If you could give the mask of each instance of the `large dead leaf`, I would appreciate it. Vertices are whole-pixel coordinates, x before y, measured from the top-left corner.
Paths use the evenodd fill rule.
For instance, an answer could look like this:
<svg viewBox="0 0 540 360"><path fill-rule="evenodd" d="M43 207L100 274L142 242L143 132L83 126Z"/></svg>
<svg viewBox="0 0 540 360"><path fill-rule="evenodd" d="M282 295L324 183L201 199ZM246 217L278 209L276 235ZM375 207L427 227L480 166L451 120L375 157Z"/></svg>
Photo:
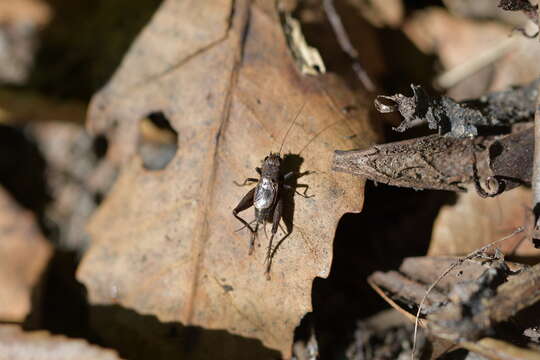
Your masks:
<svg viewBox="0 0 540 360"><path fill-rule="evenodd" d="M122 164L120 178L88 226L93 241L78 270L78 278L87 286L90 302L94 304L118 303L141 313L155 314L161 321L173 321L215 329L224 329L243 336L261 339L264 344L289 356L295 327L303 315L311 309L311 288L313 277L327 277L332 259L332 241L337 221L345 211L359 211L362 205L363 180L330 171L333 148L355 148L372 142L376 135L366 122L367 109L335 76L313 77L302 76L295 68L273 2L228 1L208 2L167 0L135 43L112 80L92 101L87 125L96 133L107 133L110 138L109 159ZM255 168L270 151L276 152L293 116L305 102L305 107L290 132L283 150L300 156L290 156L302 162L300 171L316 171L298 180L309 185L312 198L294 197L294 230L275 253L270 282L264 276L265 235L259 234L259 246L253 256L248 256L248 231L235 232L241 225L230 213L249 188L237 188L232 182L256 175ZM139 119L156 112L162 112L178 134L178 151L166 168L158 171L145 170L137 153ZM240 214L248 219L254 218L251 209Z"/></svg>
<svg viewBox="0 0 540 360"><path fill-rule="evenodd" d="M42 235L31 213L19 207L3 188L0 188L0 307L0 321L22 322L31 310L32 291L37 284L48 261L51 254L51 248Z"/></svg>
<svg viewBox="0 0 540 360"><path fill-rule="evenodd" d="M114 351L100 348L96 346L88 344L86 341L77 339L70 339L60 336L52 336L46 332L42 331L36 332L23 332L19 327L11 325L0 325L0 359L19 360L46 360L50 359L59 360L82 360L86 359L99 360L118 360L120 359Z"/></svg>

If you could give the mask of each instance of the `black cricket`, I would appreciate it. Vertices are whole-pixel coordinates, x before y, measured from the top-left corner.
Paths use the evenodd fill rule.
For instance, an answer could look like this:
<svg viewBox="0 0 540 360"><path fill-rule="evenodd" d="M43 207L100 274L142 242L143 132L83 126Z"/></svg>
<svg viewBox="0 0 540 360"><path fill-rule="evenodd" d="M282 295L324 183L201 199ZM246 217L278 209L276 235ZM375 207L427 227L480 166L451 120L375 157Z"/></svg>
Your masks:
<svg viewBox="0 0 540 360"><path fill-rule="evenodd" d="M295 117L283 139L279 153L270 153L262 162L262 166L255 169L261 178L247 178L242 184L234 183L239 186L243 186L257 181L257 185L246 194L232 211L234 216L246 227L250 230L251 234L249 245L249 255L253 253L257 233L260 224L265 225L267 221L271 220L272 224L272 228L266 255L266 269L265 273L268 280L273 252L272 244L284 211L285 201L284 190L293 190L298 194L307 198L311 196L306 195L309 186L301 183L294 186L285 183L288 181L309 174L309 171L299 174L292 172L284 173L283 168L283 160L280 154L283 143L294 123L301 112L305 104L304 103ZM245 220L240 217L238 213L250 208L252 205L255 210L255 224L254 228ZM296 187L301 187L305 188L302 194L296 191ZM289 231L280 242L290 235Z"/></svg>

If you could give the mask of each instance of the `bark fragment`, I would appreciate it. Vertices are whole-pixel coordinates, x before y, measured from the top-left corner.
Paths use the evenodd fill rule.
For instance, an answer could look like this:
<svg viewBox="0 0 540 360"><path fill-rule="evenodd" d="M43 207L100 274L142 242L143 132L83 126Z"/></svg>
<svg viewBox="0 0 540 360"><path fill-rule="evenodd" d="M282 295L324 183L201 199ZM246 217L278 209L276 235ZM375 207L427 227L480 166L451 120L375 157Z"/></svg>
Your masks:
<svg viewBox="0 0 540 360"><path fill-rule="evenodd" d="M514 87L504 91L496 92L475 99L458 102L446 96L430 95L420 86L412 85L413 95L409 97L402 94L387 96L380 95L375 101L377 111L384 113L398 111L404 118L403 122L394 130L402 132L421 123L427 122L430 129L437 129L439 134L457 138L475 137L486 133L484 129L492 131L496 128L503 130L513 124L530 120L534 114L535 105L540 79L537 79L525 86ZM394 103L393 105L383 104L383 99Z"/></svg>
<svg viewBox="0 0 540 360"><path fill-rule="evenodd" d="M493 257L482 252L480 257L467 260L453 269L436 286L434 295L430 294L428 298L430 302L429 315L421 321L434 336L445 339L481 354L490 354L489 358L502 359L508 353L525 351L527 356L522 358L535 358L539 354L522 348L514 347L502 341L500 347L484 348L492 340L483 336L496 336L501 339L520 339L522 346L527 345L527 341L534 343L533 337L526 335L531 333L531 321L537 318L538 310L537 304L540 299L540 264L532 267L504 261L500 252L496 251ZM425 257L425 258L406 258L398 272L374 273L369 278L369 283L380 293L386 294L394 307L405 304L405 309L413 304L418 304L418 297L423 295L422 288L429 284L452 259L448 258ZM414 316L405 310L397 308L413 321ZM498 324L507 323L511 318L513 323L501 329ZM445 299L438 304L435 300L440 297ZM524 310L528 313L521 317Z"/></svg>
<svg viewBox="0 0 540 360"><path fill-rule="evenodd" d="M495 196L521 185L527 185L531 183L532 172L534 135L531 127L524 130L506 135L496 136L480 136L474 139L468 138L455 138L435 135L379 145L365 150L335 151L333 162L333 170L366 177L371 180L395 186L410 187L417 189L434 189L456 191L465 191L465 184L474 183L481 197Z"/></svg>
<svg viewBox="0 0 540 360"><path fill-rule="evenodd" d="M530 184L532 175L534 135L531 127L529 129L505 136L493 142L489 148L489 157L490 167L500 186L507 190L511 189L523 184Z"/></svg>
<svg viewBox="0 0 540 360"><path fill-rule="evenodd" d="M408 187L419 189L435 189L455 191L464 191L463 185L472 181L474 174L473 166L475 153L473 139L460 139L433 135L431 136L374 146L369 150L351 151L336 151L333 161L333 170L350 173L360 176L364 176L372 180L390 185Z"/></svg>

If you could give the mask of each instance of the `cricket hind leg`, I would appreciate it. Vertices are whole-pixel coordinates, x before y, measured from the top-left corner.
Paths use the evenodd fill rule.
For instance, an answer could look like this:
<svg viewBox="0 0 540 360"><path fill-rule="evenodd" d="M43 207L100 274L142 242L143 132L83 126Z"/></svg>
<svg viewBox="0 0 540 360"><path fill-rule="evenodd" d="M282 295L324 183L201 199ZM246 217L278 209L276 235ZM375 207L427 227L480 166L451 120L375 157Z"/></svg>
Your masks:
<svg viewBox="0 0 540 360"><path fill-rule="evenodd" d="M246 229L246 225L242 225L241 227L235 230L235 232L238 232L244 229L245 227ZM250 222L249 223L250 226L254 224L257 220L258 219L255 219Z"/></svg>
<svg viewBox="0 0 540 360"><path fill-rule="evenodd" d="M255 225L255 229L253 230L251 234L249 246L249 250L248 254L251 255L253 254L255 245L255 242L257 235L259 223L258 220Z"/></svg>
<svg viewBox="0 0 540 360"><path fill-rule="evenodd" d="M253 188L242 198L238 204L233 210L233 214L243 225L249 229L251 233L250 242L249 254L251 255L253 252L255 240L258 228L258 221L255 226L254 230L249 223L238 215L238 213L249 208L253 205L254 195L256 188Z"/></svg>
<svg viewBox="0 0 540 360"><path fill-rule="evenodd" d="M265 272L267 280L270 280L270 273L272 260L274 252L272 246L274 237L277 232L282 215L283 211L283 198L280 198L276 204L273 215L273 222L272 227L271 234L268 246L265 260L266 266Z"/></svg>

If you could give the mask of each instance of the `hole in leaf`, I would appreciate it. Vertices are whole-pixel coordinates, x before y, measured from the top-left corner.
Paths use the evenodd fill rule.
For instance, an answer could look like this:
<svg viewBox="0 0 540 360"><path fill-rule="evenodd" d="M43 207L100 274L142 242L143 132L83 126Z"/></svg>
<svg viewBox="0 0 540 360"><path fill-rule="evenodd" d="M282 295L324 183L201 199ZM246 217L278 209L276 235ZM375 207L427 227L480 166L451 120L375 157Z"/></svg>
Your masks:
<svg viewBox="0 0 540 360"><path fill-rule="evenodd" d="M92 148L95 155L98 159L102 159L106 154L108 149L108 140L105 135L101 134L99 134L93 139Z"/></svg>
<svg viewBox="0 0 540 360"><path fill-rule="evenodd" d="M178 135L163 112L152 112L140 121L140 130L138 150L139 155L142 159L144 168L148 170L160 170L165 168L173 158L176 153L178 145Z"/></svg>

